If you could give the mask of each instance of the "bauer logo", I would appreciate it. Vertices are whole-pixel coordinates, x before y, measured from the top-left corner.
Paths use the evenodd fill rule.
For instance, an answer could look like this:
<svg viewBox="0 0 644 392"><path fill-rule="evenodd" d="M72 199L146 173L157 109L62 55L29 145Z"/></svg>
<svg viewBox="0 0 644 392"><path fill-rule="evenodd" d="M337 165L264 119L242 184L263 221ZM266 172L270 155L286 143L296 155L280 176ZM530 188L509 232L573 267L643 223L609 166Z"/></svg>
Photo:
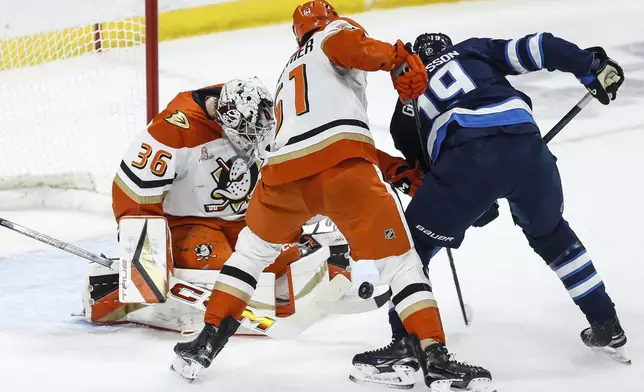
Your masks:
<svg viewBox="0 0 644 392"><path fill-rule="evenodd" d="M179 127L184 129L188 129L190 128L190 124L188 119L186 115L182 112L178 110L176 110L171 116L164 118L164 120L171 124Z"/></svg>
<svg viewBox="0 0 644 392"><path fill-rule="evenodd" d="M396 236L395 232L394 230L390 228L391 229L386 229L384 233L385 239L390 240L395 238Z"/></svg>
<svg viewBox="0 0 644 392"><path fill-rule="evenodd" d="M437 234L428 229L425 228L421 225L419 224L415 227L424 234L427 235L432 238L439 241L450 242L454 240L454 237L450 237L442 235Z"/></svg>

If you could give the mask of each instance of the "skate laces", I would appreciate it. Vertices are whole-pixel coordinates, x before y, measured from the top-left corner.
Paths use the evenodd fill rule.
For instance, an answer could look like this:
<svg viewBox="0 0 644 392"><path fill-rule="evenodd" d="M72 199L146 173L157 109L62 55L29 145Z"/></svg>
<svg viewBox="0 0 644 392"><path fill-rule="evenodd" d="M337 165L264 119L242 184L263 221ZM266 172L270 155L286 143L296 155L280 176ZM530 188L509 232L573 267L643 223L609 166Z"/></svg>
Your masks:
<svg viewBox="0 0 644 392"><path fill-rule="evenodd" d="M445 353L449 360L451 362L460 366L466 367L475 370L479 371L483 371L486 370L482 367L474 365L471 364L466 361L460 361L456 360L456 354L454 353L450 353L444 345L441 349L442 352Z"/></svg>
<svg viewBox="0 0 644 392"><path fill-rule="evenodd" d="M374 350L368 351L366 352L369 354L379 353L382 352L386 351L390 348L391 348L399 341L394 338L389 344L385 346Z"/></svg>

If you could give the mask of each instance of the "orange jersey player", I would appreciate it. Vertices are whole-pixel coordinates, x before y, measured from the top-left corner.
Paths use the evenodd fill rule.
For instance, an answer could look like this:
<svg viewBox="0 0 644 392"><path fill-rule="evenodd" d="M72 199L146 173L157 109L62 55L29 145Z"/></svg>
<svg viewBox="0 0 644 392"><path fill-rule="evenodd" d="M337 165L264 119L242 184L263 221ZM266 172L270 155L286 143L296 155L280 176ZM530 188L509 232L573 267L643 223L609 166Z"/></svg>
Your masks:
<svg viewBox="0 0 644 392"><path fill-rule="evenodd" d="M262 177L250 202L246 218L248 226L241 231L234 253L228 260L217 279L212 296L213 305L206 313L204 329L194 341L176 344L174 350L177 356L172 368L186 379L195 379L203 368L208 367L238 327L240 316L255 288L260 272L276 260L282 244L290 242L303 223L316 214L328 215L346 237L354 260L374 260L382 280L392 288L394 306L410 335L408 339L409 360L388 370L398 371L402 386L413 385L414 374L425 357L422 353L445 341L439 313L428 279L423 274L420 260L413 247L401 205L389 185L385 183L377 166L377 156L366 112L366 71L392 71L409 68L402 76L395 78L394 85L403 98L416 98L426 90L427 80L425 69L417 56L410 55L399 40L396 46L370 38L362 27L350 19L340 18L329 3L318 0L298 6L293 15L293 30L300 48L288 59L278 82L275 97L276 131L269 148L267 164L262 168Z"/></svg>
<svg viewBox="0 0 644 392"><path fill-rule="evenodd" d="M246 225L245 217L249 202L259 177L262 161L258 155L264 141L274 126L273 101L270 93L257 78L231 80L225 84L179 93L134 141L126 152L114 179L112 192L114 214L121 227L120 240L124 243L123 222L136 217L165 217L170 237L171 259L166 261L170 269L174 265L175 276L181 277L180 273L195 276L185 270L220 270L232 253L239 233ZM195 311L189 308L184 317L172 307L181 306L171 301L152 307L157 309L152 315L150 309L140 310L139 304L124 304L118 301L117 272L93 264L88 277L88 287L93 288L86 296L85 317L92 322L103 323L130 321L175 330L191 329L196 324L200 328L203 316L195 316ZM280 276L288 264L299 258L299 248L286 246L278 261L265 270ZM164 242L165 238L151 241Z"/></svg>

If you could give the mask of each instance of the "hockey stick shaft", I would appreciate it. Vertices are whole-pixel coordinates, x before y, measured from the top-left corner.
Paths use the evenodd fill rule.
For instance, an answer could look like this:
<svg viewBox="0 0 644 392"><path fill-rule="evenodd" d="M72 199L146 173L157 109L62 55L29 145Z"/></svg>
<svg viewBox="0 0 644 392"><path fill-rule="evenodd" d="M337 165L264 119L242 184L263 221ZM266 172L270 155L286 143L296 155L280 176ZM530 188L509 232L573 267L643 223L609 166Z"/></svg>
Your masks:
<svg viewBox="0 0 644 392"><path fill-rule="evenodd" d="M63 241L54 238L36 231L17 224L2 218L0 218L0 225L11 230L46 244L90 261L104 266L108 268L112 267L113 261Z"/></svg>
<svg viewBox="0 0 644 392"><path fill-rule="evenodd" d="M546 144L552 140L567 124L579 114L582 110L593 98L592 94L589 92L567 113L559 121L543 138L543 139Z"/></svg>
<svg viewBox="0 0 644 392"><path fill-rule="evenodd" d="M421 145L422 154L425 165L426 165L427 171L431 171L431 159L428 153L426 144L424 143L424 139L422 135L422 126L420 116L419 108L417 99L411 100L413 109L416 126L417 134L419 138Z"/></svg>
<svg viewBox="0 0 644 392"><path fill-rule="evenodd" d="M466 326L470 326L470 321L468 318L460 286L460 284L456 270L454 259L450 248L447 248L446 250L450 265L457 294L464 322Z"/></svg>

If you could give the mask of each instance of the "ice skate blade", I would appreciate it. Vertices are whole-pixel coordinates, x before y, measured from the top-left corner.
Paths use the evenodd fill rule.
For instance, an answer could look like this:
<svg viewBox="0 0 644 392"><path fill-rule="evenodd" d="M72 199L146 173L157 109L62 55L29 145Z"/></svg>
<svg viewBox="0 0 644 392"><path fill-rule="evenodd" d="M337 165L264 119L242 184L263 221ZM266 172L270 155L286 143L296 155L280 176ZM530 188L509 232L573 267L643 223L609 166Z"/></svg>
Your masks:
<svg viewBox="0 0 644 392"><path fill-rule="evenodd" d="M191 383L197 378L199 373L204 367L200 364L194 361L184 359L180 357L176 357L172 364L170 368L188 382Z"/></svg>
<svg viewBox="0 0 644 392"><path fill-rule="evenodd" d="M492 383L492 380L488 378L476 378L471 380L466 389L467 391L480 392L496 392L496 390Z"/></svg>
<svg viewBox="0 0 644 392"><path fill-rule="evenodd" d="M455 391L453 390L451 385L453 381L460 381L458 380L444 379L446 380L439 380L432 382L429 386L431 392L448 392Z"/></svg>
<svg viewBox="0 0 644 392"><path fill-rule="evenodd" d="M465 391L478 392L496 392L491 380L487 378L476 378L471 380L468 384L465 389L464 389L452 384L463 381L460 379L453 379L439 380L435 381L430 384L430 388L431 392L450 392L457 391L461 392Z"/></svg>
<svg viewBox="0 0 644 392"><path fill-rule="evenodd" d="M395 372L380 373L378 369L372 365L360 364L354 364L355 369L349 377L350 380L356 383L373 384L381 385L389 388L400 389L410 389L414 387L415 383L415 373L418 371L412 367L403 365L393 365L392 368Z"/></svg>
<svg viewBox="0 0 644 392"><path fill-rule="evenodd" d="M632 364L630 357L627 352L626 347L624 346L618 348L614 348L606 346L607 347L591 347L592 351L605 354L615 361L628 365Z"/></svg>

